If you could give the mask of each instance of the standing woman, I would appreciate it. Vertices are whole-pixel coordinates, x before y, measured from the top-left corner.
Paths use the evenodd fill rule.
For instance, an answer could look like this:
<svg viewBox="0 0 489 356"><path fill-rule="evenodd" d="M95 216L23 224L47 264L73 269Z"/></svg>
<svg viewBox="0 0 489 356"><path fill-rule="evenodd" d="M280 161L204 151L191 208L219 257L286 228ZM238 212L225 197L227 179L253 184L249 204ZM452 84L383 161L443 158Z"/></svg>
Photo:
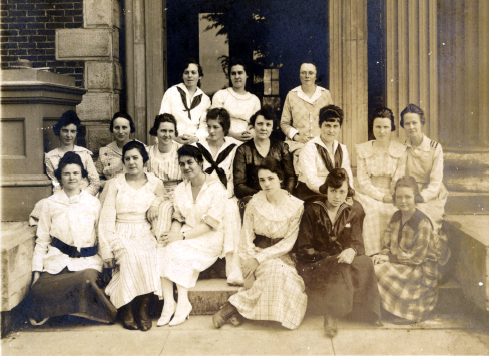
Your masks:
<svg viewBox="0 0 489 356"><path fill-rule="evenodd" d="M261 106L259 98L246 90L246 83L248 78L246 66L241 59L234 58L229 61L229 76L231 80L232 87L220 90L214 94L212 101L212 108L225 108L229 114L231 121L231 126L227 135L241 141L249 141L253 136L250 130L250 118L259 110Z"/></svg>
<svg viewBox="0 0 489 356"><path fill-rule="evenodd" d="M63 315L75 315L110 324L115 318L117 311L104 294L103 290L98 285L104 262L98 254L97 240L95 227L97 223L100 205L99 200L80 188L80 182L88 175L80 156L73 152L66 152L61 159L54 173L62 188L52 196L44 200L37 231L37 238L32 261L33 279L30 295L31 301L30 320L33 325L39 325L45 322L49 317Z"/></svg>
<svg viewBox="0 0 489 356"><path fill-rule="evenodd" d="M233 295L218 313L213 316L214 327L219 328L231 318L240 316L253 320L267 320L280 322L284 327L291 329L298 328L305 314L307 305L307 297L303 280L298 274L294 263L289 255L297 239L301 217L304 209L303 202L281 188L281 184L284 179L284 173L279 162L273 157L266 157L258 167L258 179L262 190L253 196L245 211L239 251L242 262L243 275L249 282L244 282L247 286L252 283L250 287Z"/></svg>
<svg viewBox="0 0 489 356"><path fill-rule="evenodd" d="M183 70L183 83L178 84L173 86L166 91L163 97L159 114L169 113L174 116L178 124L180 135L173 140L181 144L190 144L198 141L200 137L206 134L204 125L205 115L211 104L209 97L198 87L199 80L203 77L202 67L194 60L190 59L185 64Z"/></svg>
<svg viewBox="0 0 489 356"><path fill-rule="evenodd" d="M163 183L151 173L144 173L144 165L149 159L144 145L137 141L130 141L123 148L123 162L127 173L117 176L111 183L102 209L99 227L100 246L105 265L109 268L114 268L111 281L106 288L106 292L112 302L121 312L123 325L126 329L147 331L152 327L151 319L148 314L148 305L152 292L161 296L159 278L156 267L156 252L157 242L151 230L151 225L148 219L155 220L158 213L158 208L165 194ZM137 324L132 312L136 310Z"/></svg>
<svg viewBox="0 0 489 356"><path fill-rule="evenodd" d="M391 132L395 130L394 116L391 110L384 107L375 110L369 117L368 122L369 128L373 133L376 139L356 145L357 157L357 169L358 189L355 197L362 205L366 213L363 229L363 236L366 256L370 256L379 252L382 246L381 237L393 213L397 210L392 203L392 196L396 181L404 176L406 164L406 146L390 138Z"/></svg>
<svg viewBox="0 0 489 356"><path fill-rule="evenodd" d="M272 108L266 104L262 109L255 113L250 119L250 123L255 130L255 137L251 140L239 146L236 152L233 167L234 190L237 198L242 200L246 204L258 191L262 189L257 178L257 168L266 157L274 157L283 166L284 176L282 183L287 191L291 193L295 186L296 180L292 159L287 143L274 138L269 138L272 132L275 115Z"/></svg>
<svg viewBox="0 0 489 356"><path fill-rule="evenodd" d="M448 192L442 182L443 178L443 153L441 144L430 139L422 133L422 129L426 121L423 110L414 104L409 104L401 113L401 118L400 125L404 128L408 138L405 143L407 146L406 176L412 176L416 180L419 190L419 203L417 207L431 219L436 233L440 233Z"/></svg>
<svg viewBox="0 0 489 356"><path fill-rule="evenodd" d="M170 230L164 233L159 241L158 258L164 302L162 313L157 325L162 326L168 324L174 326L183 323L188 317L193 308L188 299L188 289L195 286L199 273L212 265L218 257L222 257L223 243L223 228L222 223L226 193L222 183L204 172L203 167L203 158L198 148L189 145L185 145L178 149L179 164L185 179L175 190L175 210ZM178 304L174 301L173 292L173 286L175 282L178 292Z"/></svg>

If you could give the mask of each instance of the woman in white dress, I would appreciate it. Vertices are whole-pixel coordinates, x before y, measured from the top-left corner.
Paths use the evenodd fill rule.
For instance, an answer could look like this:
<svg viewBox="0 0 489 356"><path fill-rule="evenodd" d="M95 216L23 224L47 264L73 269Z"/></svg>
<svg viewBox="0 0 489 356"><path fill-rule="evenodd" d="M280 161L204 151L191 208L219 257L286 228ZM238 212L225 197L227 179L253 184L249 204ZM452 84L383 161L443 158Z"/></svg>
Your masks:
<svg viewBox="0 0 489 356"><path fill-rule="evenodd" d="M241 141L249 141L253 136L253 129L250 125L250 119L261 107L260 100L256 95L252 94L246 90L246 82L248 78L246 67L242 59L230 59L229 66L229 76L231 80L232 87L220 90L214 94L212 101L212 108L223 108L227 110L231 119L231 126L227 135Z"/></svg>
<svg viewBox="0 0 489 356"><path fill-rule="evenodd" d="M207 110L211 107L211 102L209 98L198 86L199 81L203 75L201 66L194 60L190 60L185 63L183 70L183 83L178 84L173 86L166 91L163 97L159 114L169 113L173 115L177 121L180 134L173 139L180 144L190 144L198 141L200 137L205 137L206 133L204 120Z"/></svg>
<svg viewBox="0 0 489 356"><path fill-rule="evenodd" d="M222 223L224 207L227 193L220 181L213 178L203 171L203 158L198 148L189 145L185 145L178 149L179 164L185 179L175 190L175 210L170 231L163 233L159 241L158 254L158 259L164 303L162 313L157 325L162 326L168 324L172 326L182 324L187 318L193 308L188 299L188 289L194 287L200 272L208 268L222 255L223 243L223 228ZM178 292L178 304L174 301L173 292L173 286L175 282Z"/></svg>
<svg viewBox="0 0 489 356"><path fill-rule="evenodd" d="M131 141L123 147L123 161L127 173L119 175L111 183L102 209L99 227L99 234L102 257L107 268L113 268L112 278L105 290L111 301L121 312L123 325L126 329L148 331L152 325L148 312L148 306L151 293L161 295L159 278L156 267L156 253L157 241L151 230L151 222L157 218L158 208L165 195L163 183L151 173L145 173L143 168L148 159L147 153L143 144L137 141ZM134 317L134 310L137 317L137 324Z"/></svg>
<svg viewBox="0 0 489 356"><path fill-rule="evenodd" d="M368 119L369 130L373 132L375 139L361 144L356 145L357 157L357 174L358 184L355 199L361 203L366 214L363 225L363 236L366 256L370 256L379 252L383 245L381 239L392 215L397 209L393 204L392 196L395 185L398 179L404 176L406 160L406 146L396 141L391 139L391 131L395 131L394 116L391 110L385 107L376 109Z"/></svg>
<svg viewBox="0 0 489 356"><path fill-rule="evenodd" d="M224 225L224 244L223 253L226 257L226 273L228 285L241 285L243 281L239 264L239 260L236 254L239 242L239 232L241 228L241 220L238 205L238 201L234 194L233 178L232 174L233 166L233 161L236 149L242 142L231 137L227 136L230 128L230 117L226 109L220 108L213 108L208 112L206 117L207 123L208 137L200 142L196 143L204 158L203 167L205 172L221 182L227 191L227 195L223 225Z"/></svg>
<svg viewBox="0 0 489 356"><path fill-rule="evenodd" d="M298 328L306 312L307 298L303 279L298 275L295 265L288 253L292 250L298 235L300 222L304 209L302 201L292 196L285 190L281 189L281 183L285 177L278 161L272 157L266 157L258 167L258 177L262 190L255 194L246 206L239 250L246 289L231 296L228 301L220 311L213 316L213 323L216 328L220 328L228 320L233 317L240 316L254 320L267 320L280 322L284 327L291 329Z"/></svg>

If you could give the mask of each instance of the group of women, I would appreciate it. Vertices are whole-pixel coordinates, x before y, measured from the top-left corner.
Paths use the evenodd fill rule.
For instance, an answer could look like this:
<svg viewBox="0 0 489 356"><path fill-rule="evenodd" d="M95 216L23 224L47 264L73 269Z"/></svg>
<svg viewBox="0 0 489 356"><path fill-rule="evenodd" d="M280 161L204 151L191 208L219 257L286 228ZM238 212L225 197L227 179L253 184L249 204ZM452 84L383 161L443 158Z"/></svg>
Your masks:
<svg viewBox="0 0 489 356"><path fill-rule="evenodd" d="M327 336L334 337L337 332L336 319L360 310L374 323L380 323L382 306L396 322L413 322L427 318L437 302L438 267L446 263L449 256L446 238L440 229L447 194L442 182L443 159L441 146L421 133L425 120L423 111L412 103L401 112L401 124L409 138L405 145L391 140L390 133L395 129L393 113L385 107L375 111L368 121L376 140L358 145L358 185L355 191L347 147L336 141L343 122L343 111L333 104L329 91L316 85L316 67L308 62L301 66L300 76L302 84L288 94L280 124L288 141L271 138L275 116L270 106L261 107L257 97L246 91L247 68L239 59L230 62L231 87L215 92L212 102L197 86L203 74L199 64L189 60L183 71L183 83L166 90L160 110L149 133L156 138L150 147L129 137L134 131L133 119L126 113L116 113L109 124L115 140L101 149L95 166L88 151L73 144L80 124L75 112L65 112L54 129L60 140L60 147L46 154L46 169L53 182L54 194L37 206L32 217L39 219L38 236L33 259L32 324L40 324L52 316L69 314L112 323L118 309L125 328L147 331L152 325L147 306L153 293L165 300L157 326L184 323L192 309L187 290L195 286L198 276L219 258L225 258L228 283L242 286L213 317L214 327L219 328L227 322L238 326L244 319L277 321L290 330L299 327L306 311L308 295L319 296ZM101 273L103 268L112 270L110 281ZM100 201L95 197L101 184ZM179 297L174 299L174 284Z"/></svg>

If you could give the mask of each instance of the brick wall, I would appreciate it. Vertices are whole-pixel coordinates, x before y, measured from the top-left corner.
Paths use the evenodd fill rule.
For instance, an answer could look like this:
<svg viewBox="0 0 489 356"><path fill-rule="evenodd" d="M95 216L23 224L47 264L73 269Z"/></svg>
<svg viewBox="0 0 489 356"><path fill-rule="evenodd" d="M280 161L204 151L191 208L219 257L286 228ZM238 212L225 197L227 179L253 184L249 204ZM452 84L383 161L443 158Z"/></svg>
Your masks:
<svg viewBox="0 0 489 356"><path fill-rule="evenodd" d="M62 74L66 74L76 77L76 86L83 86L84 61L56 61L55 54L55 30L65 28L82 28L83 24L83 0L1 0L1 34L1 56L2 68L10 68L18 59L26 59L33 62L33 68L48 67L50 71Z"/></svg>

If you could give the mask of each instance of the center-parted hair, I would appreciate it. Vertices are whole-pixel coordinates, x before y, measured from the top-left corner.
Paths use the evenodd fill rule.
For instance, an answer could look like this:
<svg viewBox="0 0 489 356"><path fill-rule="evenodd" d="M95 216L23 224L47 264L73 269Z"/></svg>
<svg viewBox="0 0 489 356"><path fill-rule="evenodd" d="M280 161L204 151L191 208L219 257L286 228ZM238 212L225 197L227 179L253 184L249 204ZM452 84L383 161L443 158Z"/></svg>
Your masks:
<svg viewBox="0 0 489 356"><path fill-rule="evenodd" d="M175 134L176 138L178 136L177 123L175 118L172 114L166 113L162 114L160 114L155 117L154 123L152 128L150 129L149 134L152 136L157 136L157 132L161 123L168 122L173 124L174 126Z"/></svg>
<svg viewBox="0 0 489 356"><path fill-rule="evenodd" d="M396 204L396 193L398 188L403 187L411 188L413 191L415 199L414 199L416 204L424 202L419 194L419 190L418 185L414 177L410 176L405 176L403 177L398 179L395 186L393 197L393 203Z"/></svg>
<svg viewBox="0 0 489 356"><path fill-rule="evenodd" d="M347 197L352 197L355 193L355 191L350 185L349 179L347 171L343 168L333 168L328 175L325 182L319 189L320 193L327 196L328 187L332 188L337 189L341 188L344 182L346 181L348 186L348 190Z"/></svg>
<svg viewBox="0 0 489 356"><path fill-rule="evenodd" d="M257 166L256 171L257 177L260 170L268 170L272 172L273 173L277 174L278 178L283 182L285 178L285 174L283 169L282 162L278 161L275 157L268 156ZM257 179L258 181L258 176Z"/></svg>
<svg viewBox="0 0 489 356"><path fill-rule="evenodd" d="M190 64L195 64L198 68L198 73L199 77L203 77L204 76L202 68L198 62L193 58L187 58L189 59L185 62L181 71L181 72L183 76L184 71L188 68Z"/></svg>
<svg viewBox="0 0 489 356"><path fill-rule="evenodd" d="M119 118L122 118L128 120L130 125L130 133L134 133L135 131L135 126L132 117L128 114L124 112L118 112L114 114L111 120L109 129L113 134L114 121Z"/></svg>
<svg viewBox="0 0 489 356"><path fill-rule="evenodd" d="M229 114L227 110L223 108L213 108L207 112L206 118L207 122L210 120L217 120L218 122L221 126L224 132L224 135L227 136L230 128L231 123L230 122L230 118Z"/></svg>
<svg viewBox="0 0 489 356"><path fill-rule="evenodd" d="M373 131L373 127L375 119L378 118L385 118L390 119L391 123L391 131L394 131L396 128L394 120L394 116L392 110L386 107L378 107L373 110L370 114L368 118L368 129L371 133Z"/></svg>
<svg viewBox="0 0 489 356"><path fill-rule="evenodd" d="M404 128L404 115L410 113L418 114L420 118L420 124L425 125L426 120L424 112L420 107L416 105L411 103L412 104L408 104L406 108L401 112L401 115L400 126Z"/></svg>
<svg viewBox="0 0 489 356"><path fill-rule="evenodd" d="M67 110L69 111L64 112L58 121L53 127L53 130L56 136L60 136L61 128L68 125L73 124L77 127L77 137L80 137L82 133L80 129L81 123L81 122L75 111L71 110Z"/></svg>
<svg viewBox="0 0 489 356"><path fill-rule="evenodd" d="M182 146L177 150L178 157L179 159L184 156L192 157L197 163L202 164L203 164L203 158L202 154L198 148L194 146L186 144Z"/></svg>
<svg viewBox="0 0 489 356"><path fill-rule="evenodd" d="M339 122L340 126L342 126L344 115L343 111L340 107L333 105L328 105L320 109L319 116L319 127L321 127L324 122Z"/></svg>
<svg viewBox="0 0 489 356"><path fill-rule="evenodd" d="M274 122L276 121L276 117L275 113L273 109L270 105L263 105L263 107L254 114L250 119L250 125L254 127L258 116L263 116L265 120L271 120Z"/></svg>
<svg viewBox="0 0 489 356"><path fill-rule="evenodd" d="M142 157L143 161L143 163L146 163L149 159L149 157L145 147L143 143L139 142L140 141L132 140L134 141L130 141L123 146L122 153L122 162L125 163L125 156L126 152L133 149L137 149L140 153Z"/></svg>
<svg viewBox="0 0 489 356"><path fill-rule="evenodd" d="M62 170L69 164L75 164L80 166L82 178L86 178L88 175L88 173L84 166L84 165L80 156L74 152L70 151L67 151L60 160L58 166L58 167L54 172L54 174L56 178L59 182L61 182Z"/></svg>

